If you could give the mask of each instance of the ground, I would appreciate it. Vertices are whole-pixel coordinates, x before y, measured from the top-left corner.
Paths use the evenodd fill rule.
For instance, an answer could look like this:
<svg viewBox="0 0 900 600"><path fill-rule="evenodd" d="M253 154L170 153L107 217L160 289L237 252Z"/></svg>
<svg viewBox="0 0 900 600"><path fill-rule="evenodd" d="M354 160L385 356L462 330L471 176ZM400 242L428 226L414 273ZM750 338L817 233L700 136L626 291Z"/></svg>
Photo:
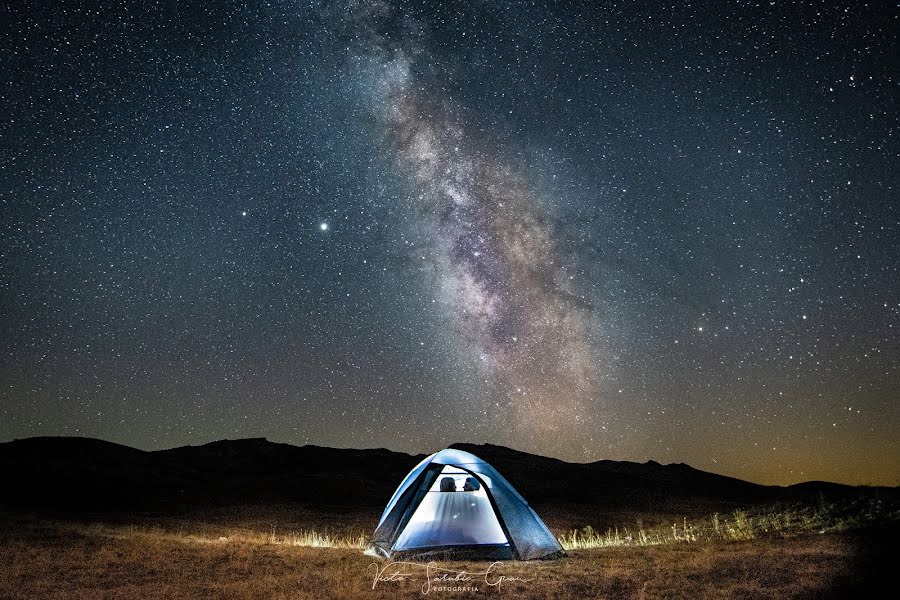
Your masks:
<svg viewBox="0 0 900 600"><path fill-rule="evenodd" d="M897 531L852 531L733 541L707 541L575 550L559 561L508 562L496 564L443 562L431 566L431 588L422 589L428 580L425 564L395 565L362 553L354 536L370 525L371 514L345 510L305 511L299 508L292 513L293 525L303 522L320 531L340 533L330 537L279 529L278 514L217 511L202 515L120 517L103 521L5 513L0 515L0 598L179 598L390 599L423 597L588 598L802 598L872 596L872 590L888 572ZM348 545L352 547L320 547L299 544ZM449 582L433 579L442 576L455 579ZM383 580L374 581L378 570Z"/></svg>

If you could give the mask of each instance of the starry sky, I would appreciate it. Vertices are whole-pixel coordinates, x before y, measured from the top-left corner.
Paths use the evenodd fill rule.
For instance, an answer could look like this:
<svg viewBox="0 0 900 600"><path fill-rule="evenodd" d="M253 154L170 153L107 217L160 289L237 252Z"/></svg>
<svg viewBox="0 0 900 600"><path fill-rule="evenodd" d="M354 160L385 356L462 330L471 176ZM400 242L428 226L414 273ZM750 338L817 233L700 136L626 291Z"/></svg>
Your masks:
<svg viewBox="0 0 900 600"><path fill-rule="evenodd" d="M147 449L258 435L289 443L431 452L455 441L488 442L575 461L607 459L676 462L761 483L785 484L814 479L900 486L900 260L897 15L892 4L721 1L647 2L420 0L73 2L7 2L0 11L0 441L36 435L92 436Z"/></svg>

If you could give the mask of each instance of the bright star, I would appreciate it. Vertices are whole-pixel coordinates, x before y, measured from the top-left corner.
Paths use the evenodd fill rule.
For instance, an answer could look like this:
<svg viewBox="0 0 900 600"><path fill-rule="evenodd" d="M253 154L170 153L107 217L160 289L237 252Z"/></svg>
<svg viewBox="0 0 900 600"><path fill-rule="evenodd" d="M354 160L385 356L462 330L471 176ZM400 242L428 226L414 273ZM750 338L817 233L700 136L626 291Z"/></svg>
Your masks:
<svg viewBox="0 0 900 600"><path fill-rule="evenodd" d="M329 227L328 223L324 222L323 222L321 223L320 223L319 227L321 231L326 231L330 228Z"/></svg>

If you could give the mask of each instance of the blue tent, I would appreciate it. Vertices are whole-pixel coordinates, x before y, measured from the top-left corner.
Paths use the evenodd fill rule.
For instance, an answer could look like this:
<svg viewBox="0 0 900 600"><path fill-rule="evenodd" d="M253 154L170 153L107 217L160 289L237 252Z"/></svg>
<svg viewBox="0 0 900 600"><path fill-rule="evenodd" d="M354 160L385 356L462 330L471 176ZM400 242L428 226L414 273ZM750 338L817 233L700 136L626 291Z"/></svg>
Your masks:
<svg viewBox="0 0 900 600"><path fill-rule="evenodd" d="M505 478L486 462L467 452L455 449L446 449L427 457L410 472L393 494L382 515L370 544L375 551L387 558L460 558L494 560L524 560L559 557L566 555L558 541L530 506Z"/></svg>

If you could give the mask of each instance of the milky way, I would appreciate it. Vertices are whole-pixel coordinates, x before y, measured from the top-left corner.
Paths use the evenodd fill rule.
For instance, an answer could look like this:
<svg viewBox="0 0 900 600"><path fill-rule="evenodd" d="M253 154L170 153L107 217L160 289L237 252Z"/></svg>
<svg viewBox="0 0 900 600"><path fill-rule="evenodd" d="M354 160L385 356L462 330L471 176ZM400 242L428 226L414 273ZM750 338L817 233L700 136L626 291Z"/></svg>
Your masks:
<svg viewBox="0 0 900 600"><path fill-rule="evenodd" d="M486 397L501 416L506 416L523 439L537 432L565 432L567 441L578 443L577 434L585 424L585 406L591 392L590 373L597 371L586 334L591 307L574 289L573 277L561 260L553 224L542 211L537 191L489 149L490 144L469 135L466 126L440 94L415 81L410 56L422 56L422 48L383 43L377 45L383 59L379 67L376 101L379 117L416 194L425 229L433 240L444 303L449 307L470 356L484 376Z"/></svg>
<svg viewBox="0 0 900 600"><path fill-rule="evenodd" d="M493 443L563 459L683 462L704 470L767 484L789 484L811 479L896 485L900 466L900 263L896 259L900 236L895 13L886 3L730 2L614 2L373 0L114 2L94 11L78 0L6 3L0 25L5 88L0 93L0 207L0 439L80 434L150 450L260 435L279 442L429 453L455 442Z"/></svg>

